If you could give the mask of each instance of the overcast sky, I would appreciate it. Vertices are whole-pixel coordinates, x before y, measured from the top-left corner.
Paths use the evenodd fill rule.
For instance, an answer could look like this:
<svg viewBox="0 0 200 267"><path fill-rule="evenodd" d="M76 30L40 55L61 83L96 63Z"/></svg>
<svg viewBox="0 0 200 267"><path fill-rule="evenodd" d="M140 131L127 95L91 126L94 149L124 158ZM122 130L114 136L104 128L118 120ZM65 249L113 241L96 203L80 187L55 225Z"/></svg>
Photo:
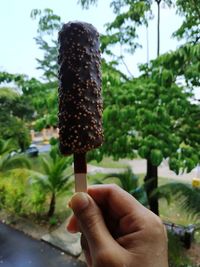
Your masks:
<svg viewBox="0 0 200 267"><path fill-rule="evenodd" d="M35 59L37 57L41 58L42 54L38 49L33 38L37 33L37 22L30 19L30 11L35 8L43 9L45 8L49 8L53 9L55 13L61 16L63 22L67 22L70 20L80 20L92 23L97 28L99 32L104 32L104 24L110 21L114 18L112 11L109 7L109 0L99 0L97 7L92 7L88 10L82 10L80 6L76 4L78 0L8 0L4 1L0 0L0 71L6 71L12 73L21 73L29 75L31 77L41 77L41 72L37 70L36 71L37 63ZM171 38L172 33L176 30L181 23L182 19L176 15L174 9L171 9L164 7L161 12L161 53L171 50L174 50L180 44L176 40ZM134 75L138 75L137 64L146 62L147 55L146 42L146 30L145 27L139 29L140 42L144 48L138 50L134 55L125 57L129 68ZM156 54L156 19L155 19L150 23L149 32L149 48L150 58L155 58ZM154 7L155 18L156 18L156 6Z"/></svg>

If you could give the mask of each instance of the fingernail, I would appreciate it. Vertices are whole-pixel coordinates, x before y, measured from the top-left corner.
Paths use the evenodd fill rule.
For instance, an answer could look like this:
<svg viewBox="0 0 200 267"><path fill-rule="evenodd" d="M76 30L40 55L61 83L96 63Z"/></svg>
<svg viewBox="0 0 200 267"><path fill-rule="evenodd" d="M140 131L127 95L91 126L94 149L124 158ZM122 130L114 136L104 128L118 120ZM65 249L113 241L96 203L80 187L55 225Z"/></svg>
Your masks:
<svg viewBox="0 0 200 267"><path fill-rule="evenodd" d="M89 199L87 194L82 192L79 192L74 195L69 203L69 206L76 212L78 212L86 208L89 204Z"/></svg>

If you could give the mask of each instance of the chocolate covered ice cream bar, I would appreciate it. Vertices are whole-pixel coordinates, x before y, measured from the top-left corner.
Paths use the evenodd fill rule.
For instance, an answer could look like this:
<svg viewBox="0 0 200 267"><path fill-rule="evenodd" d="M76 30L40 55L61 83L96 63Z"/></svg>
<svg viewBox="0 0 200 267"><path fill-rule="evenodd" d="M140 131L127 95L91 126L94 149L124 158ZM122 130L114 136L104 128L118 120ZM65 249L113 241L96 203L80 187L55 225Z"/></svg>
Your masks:
<svg viewBox="0 0 200 267"><path fill-rule="evenodd" d="M82 159L84 154L90 150L96 148L101 145L103 141L102 118L102 109L101 82L101 75L100 64L101 60L99 46L99 35L96 29L90 24L82 22L71 22L64 24L59 34L59 54L58 58L59 68L59 111L58 115L59 121L59 128L60 150L62 154L66 155L75 154L74 158L79 161L74 164L79 167L80 156Z"/></svg>
<svg viewBox="0 0 200 267"><path fill-rule="evenodd" d="M102 125L102 108L101 85L100 55L99 46L99 35L95 28L91 24L80 22L70 22L65 24L59 34L59 53L58 62L60 67L59 70L59 78L60 82L59 91L59 119L60 141L60 150L62 154L67 155L75 153L84 153L101 145L103 140Z"/></svg>

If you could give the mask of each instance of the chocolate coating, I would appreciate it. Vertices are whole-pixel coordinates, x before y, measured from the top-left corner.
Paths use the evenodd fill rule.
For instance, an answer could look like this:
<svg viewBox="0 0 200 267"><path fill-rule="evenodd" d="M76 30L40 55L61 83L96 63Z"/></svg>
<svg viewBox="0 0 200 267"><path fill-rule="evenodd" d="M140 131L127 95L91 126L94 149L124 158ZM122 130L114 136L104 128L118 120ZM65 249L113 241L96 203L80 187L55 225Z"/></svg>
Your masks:
<svg viewBox="0 0 200 267"><path fill-rule="evenodd" d="M71 22L64 24L59 34L59 54L58 58L59 68L59 111L58 115L59 121L59 128L60 150L62 154L67 155L75 153L84 153L101 145L103 141L102 118L102 111L103 107L101 93L101 77L100 64L101 60L99 48L99 35L95 28L91 24L80 22Z"/></svg>

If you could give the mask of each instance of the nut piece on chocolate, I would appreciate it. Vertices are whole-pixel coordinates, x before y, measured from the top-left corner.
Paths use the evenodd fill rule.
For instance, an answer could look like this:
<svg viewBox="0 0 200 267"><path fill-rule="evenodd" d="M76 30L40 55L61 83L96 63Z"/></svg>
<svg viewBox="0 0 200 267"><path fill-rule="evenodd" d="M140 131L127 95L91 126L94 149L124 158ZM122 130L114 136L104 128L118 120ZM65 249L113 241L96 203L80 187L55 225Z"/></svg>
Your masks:
<svg viewBox="0 0 200 267"><path fill-rule="evenodd" d="M58 115L59 121L59 128L60 150L62 154L67 155L75 153L84 153L101 145L103 141L102 120L102 109L103 109L101 93L101 76L100 63L101 61L99 47L99 35L95 28L91 24L80 22L71 22L64 24L59 34L59 54L58 58L59 68L59 111Z"/></svg>

